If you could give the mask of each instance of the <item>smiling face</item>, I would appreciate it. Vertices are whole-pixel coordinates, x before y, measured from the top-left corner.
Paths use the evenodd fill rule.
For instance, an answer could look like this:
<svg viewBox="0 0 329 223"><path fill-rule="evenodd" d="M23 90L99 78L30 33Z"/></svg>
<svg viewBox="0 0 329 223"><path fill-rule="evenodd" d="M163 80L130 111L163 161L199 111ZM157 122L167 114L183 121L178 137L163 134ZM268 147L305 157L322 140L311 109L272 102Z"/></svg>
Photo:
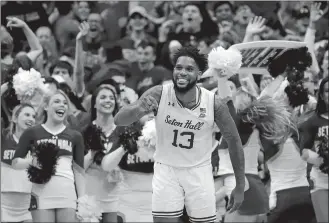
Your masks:
<svg viewBox="0 0 329 223"><path fill-rule="evenodd" d="M177 91L182 93L186 92L195 86L200 77L202 73L193 58L186 56L183 56L179 57L174 68L173 75L173 80L174 86Z"/></svg>
<svg viewBox="0 0 329 223"><path fill-rule="evenodd" d="M223 4L219 6L215 9L215 15L217 22L221 22L223 20L232 20L233 16L233 13L229 4Z"/></svg>
<svg viewBox="0 0 329 223"><path fill-rule="evenodd" d="M113 92L109 89L108 89L105 88L100 90L96 97L95 105L94 106L98 114L99 113L100 113L104 115L112 115L115 108L116 101Z"/></svg>
<svg viewBox="0 0 329 223"><path fill-rule="evenodd" d="M135 13L131 15L129 23L130 23L132 30L144 30L144 29L147 24L147 19L140 14L139 13Z"/></svg>
<svg viewBox="0 0 329 223"><path fill-rule="evenodd" d="M69 102L66 96L63 95L63 93L58 92L51 96L47 106L46 105L45 109L47 112L48 119L52 119L53 122L58 123L63 123L68 114L69 106Z"/></svg>
<svg viewBox="0 0 329 223"><path fill-rule="evenodd" d="M254 17L254 13L251 11L250 7L246 5L243 5L238 8L235 18L235 21L241 25L245 25L246 26L249 22L252 17Z"/></svg>
<svg viewBox="0 0 329 223"><path fill-rule="evenodd" d="M87 1L82 1L78 3L77 12L78 17L83 21L86 21L90 13L90 9L89 5Z"/></svg>
<svg viewBox="0 0 329 223"><path fill-rule="evenodd" d="M16 119L13 120L16 125L16 128L18 128L24 131L25 130L35 125L35 119L36 113L34 109L28 106L27 106L23 108L22 108L18 115Z"/></svg>

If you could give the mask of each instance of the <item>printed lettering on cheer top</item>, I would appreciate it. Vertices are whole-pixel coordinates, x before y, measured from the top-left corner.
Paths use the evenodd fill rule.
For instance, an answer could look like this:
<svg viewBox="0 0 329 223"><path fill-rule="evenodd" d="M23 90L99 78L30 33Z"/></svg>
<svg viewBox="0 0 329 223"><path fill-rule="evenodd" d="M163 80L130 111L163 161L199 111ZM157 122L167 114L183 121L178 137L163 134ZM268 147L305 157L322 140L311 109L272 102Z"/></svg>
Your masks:
<svg viewBox="0 0 329 223"><path fill-rule="evenodd" d="M267 68L271 60L277 57L287 50L291 48L305 47L307 45L302 42L288 41L273 40L269 41L259 41L237 44L230 47L237 49L241 52L242 56L242 65L239 72L242 73L249 73L265 75L269 75Z"/></svg>
<svg viewBox="0 0 329 223"><path fill-rule="evenodd" d="M327 136L329 135L329 126L327 125L325 126L319 127L318 130L318 134L317 135L318 137Z"/></svg>

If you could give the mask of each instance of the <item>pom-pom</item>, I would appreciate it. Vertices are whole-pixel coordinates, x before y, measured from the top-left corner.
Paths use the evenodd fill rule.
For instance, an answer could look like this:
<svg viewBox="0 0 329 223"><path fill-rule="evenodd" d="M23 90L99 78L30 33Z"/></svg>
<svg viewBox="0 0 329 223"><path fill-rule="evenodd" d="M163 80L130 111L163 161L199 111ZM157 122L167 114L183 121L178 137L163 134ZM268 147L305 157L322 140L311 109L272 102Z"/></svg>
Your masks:
<svg viewBox="0 0 329 223"><path fill-rule="evenodd" d="M232 76L238 72L242 64L242 57L241 53L237 50L232 48L225 50L225 49L221 47L217 47L217 48L212 49L208 56L208 65L209 69L214 69L217 71L219 71L218 75L222 77L226 77L228 78Z"/></svg>
<svg viewBox="0 0 329 223"><path fill-rule="evenodd" d="M99 222L102 218L102 211L100 206L96 199L92 196L84 195L78 199L78 206L76 214L80 222Z"/></svg>
<svg viewBox="0 0 329 223"><path fill-rule="evenodd" d="M142 160L146 160L153 159L153 157L156 147L156 134L155 119L154 119L147 121L144 125L144 126L142 130L142 135L139 137L137 142L138 146L138 151L136 155L138 155Z"/></svg>
<svg viewBox="0 0 329 223"><path fill-rule="evenodd" d="M89 126L84 133L84 140L86 149L85 153L87 153L89 150L94 151L96 152L94 157L93 160L97 165L100 165L105 154L104 152L105 150L102 140L102 134L103 134L102 130L99 126L92 124L94 125Z"/></svg>
<svg viewBox="0 0 329 223"><path fill-rule="evenodd" d="M45 143L41 143L37 145L33 144L31 149L37 160L37 163L39 167L31 166L27 169L29 180L34 183L39 184L43 184L47 183L50 179L56 172L56 168L59 156L59 147L52 143L47 142Z"/></svg>
<svg viewBox="0 0 329 223"><path fill-rule="evenodd" d="M107 179L109 183L118 183L123 181L123 175L120 169L118 168L116 168L114 169L107 174Z"/></svg>
<svg viewBox="0 0 329 223"><path fill-rule="evenodd" d="M284 90L289 100L290 105L294 108L307 103L309 100L308 90L304 88L303 83L300 81L296 82L290 82L290 84Z"/></svg>
<svg viewBox="0 0 329 223"><path fill-rule="evenodd" d="M292 129L296 129L296 127L291 119L291 112L287 108L287 106L284 100L276 100L270 97L261 97L261 98L252 102L248 108L241 113L241 117L244 122L255 124L262 136L263 137L269 140L281 141L286 138L288 132Z"/></svg>
<svg viewBox="0 0 329 223"><path fill-rule="evenodd" d="M129 154L134 154L138 151L137 144L138 137L139 137L141 133L132 126L127 126L129 127L125 127L123 131L120 133L119 137L119 141L120 143L126 151L128 151Z"/></svg>
<svg viewBox="0 0 329 223"><path fill-rule="evenodd" d="M31 97L35 94L36 90L46 91L46 88L40 73L32 68L31 70L27 71L26 71L21 68L19 68L18 73L13 76L13 88L14 88L18 98L20 99L24 97Z"/></svg>
<svg viewBox="0 0 329 223"><path fill-rule="evenodd" d="M328 174L329 174L329 143L328 136L326 135L321 137L320 137L319 141L320 141L318 145L317 144L317 149L319 156L323 158L323 162L320 166L319 168L323 173Z"/></svg>

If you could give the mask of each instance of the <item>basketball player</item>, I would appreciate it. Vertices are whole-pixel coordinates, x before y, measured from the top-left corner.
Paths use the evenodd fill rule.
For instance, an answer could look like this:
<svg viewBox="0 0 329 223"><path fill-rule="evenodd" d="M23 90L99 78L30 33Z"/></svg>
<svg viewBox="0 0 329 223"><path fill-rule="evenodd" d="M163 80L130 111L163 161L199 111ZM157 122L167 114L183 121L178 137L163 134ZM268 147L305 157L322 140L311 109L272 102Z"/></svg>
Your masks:
<svg viewBox="0 0 329 223"><path fill-rule="evenodd" d="M184 203L191 222L214 222L216 219L215 188L212 174L211 155L217 145L213 132L216 123L228 144L235 175L236 186L232 193L229 206L231 212L238 209L244 198L245 177L244 172L244 156L241 141L237 129L226 104L211 92L195 85L207 66L207 59L195 47L184 47L177 51L174 57L173 83L169 83L161 86L156 86L146 91L139 100L132 104L123 107L115 117L115 124L123 126L132 124L148 113L154 112L156 124L157 146L154 157L155 162L154 167L152 206L152 211L154 222L179 222L179 218L183 213Z"/></svg>

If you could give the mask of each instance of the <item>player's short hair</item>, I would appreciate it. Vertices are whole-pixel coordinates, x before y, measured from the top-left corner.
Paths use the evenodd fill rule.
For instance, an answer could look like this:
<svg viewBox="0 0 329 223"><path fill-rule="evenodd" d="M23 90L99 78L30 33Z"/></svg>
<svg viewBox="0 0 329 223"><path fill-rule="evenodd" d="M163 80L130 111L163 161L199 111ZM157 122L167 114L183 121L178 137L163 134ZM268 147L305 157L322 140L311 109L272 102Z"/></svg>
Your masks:
<svg viewBox="0 0 329 223"><path fill-rule="evenodd" d="M184 56L192 58L198 66L200 70L200 71L204 72L207 68L208 61L206 55L200 53L198 49L196 47L192 46L186 46L188 47L183 47L178 50L177 51L174 55L173 60L175 65L177 62L178 58Z"/></svg>

